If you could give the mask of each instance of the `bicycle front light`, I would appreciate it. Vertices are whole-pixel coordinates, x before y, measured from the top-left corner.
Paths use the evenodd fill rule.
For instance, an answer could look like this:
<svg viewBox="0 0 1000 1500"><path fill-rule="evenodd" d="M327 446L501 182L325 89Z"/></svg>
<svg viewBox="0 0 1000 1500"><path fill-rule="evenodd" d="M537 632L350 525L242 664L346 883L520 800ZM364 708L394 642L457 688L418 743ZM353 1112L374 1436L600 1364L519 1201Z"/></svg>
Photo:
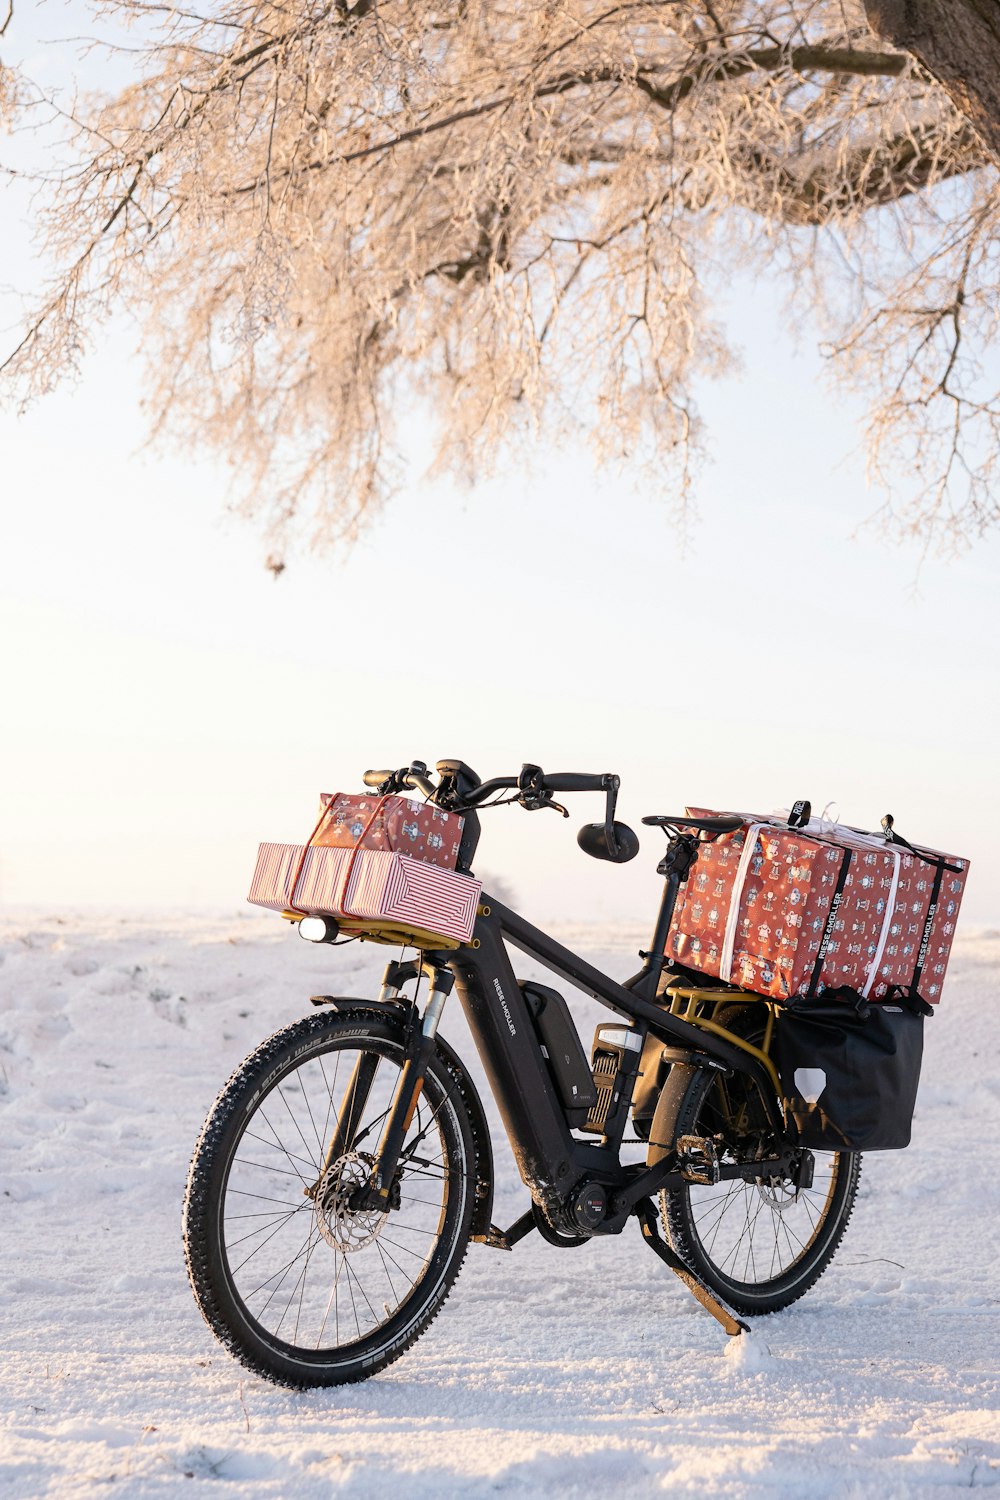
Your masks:
<svg viewBox="0 0 1000 1500"><path fill-rule="evenodd" d="M330 943L335 941L339 932L338 924L332 917L318 916L313 915L302 918L298 924L300 937L314 943Z"/></svg>

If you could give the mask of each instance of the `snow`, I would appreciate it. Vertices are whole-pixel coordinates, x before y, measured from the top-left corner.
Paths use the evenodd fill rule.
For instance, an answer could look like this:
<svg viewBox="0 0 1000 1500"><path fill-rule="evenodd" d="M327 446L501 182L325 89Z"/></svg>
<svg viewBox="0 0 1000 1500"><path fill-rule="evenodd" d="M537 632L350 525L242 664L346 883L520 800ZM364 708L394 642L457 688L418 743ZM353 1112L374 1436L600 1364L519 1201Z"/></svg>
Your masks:
<svg viewBox="0 0 1000 1500"><path fill-rule="evenodd" d="M960 939L941 1010L931 1024L911 1149L867 1157L855 1217L833 1266L804 1300L732 1342L642 1244L637 1231L568 1253L529 1237L510 1256L475 1245L446 1306L427 1334L382 1376L358 1386L293 1394L251 1376L214 1343L195 1307L184 1274L178 1220L189 1152L214 1095L236 1063L271 1031L307 1012L310 993L373 994L387 951L356 944L339 951L307 946L278 919L249 913L215 918L57 917L35 913L0 918L0 1496L31 1496L392 1496L590 1496L612 1489L636 1495L770 1497L942 1496L1000 1484L1000 1277L996 1247L1000 1184L991 1156L1000 1128L1000 931ZM566 929L563 939L623 978L645 933ZM527 1206L494 1108L487 1098L497 1158L496 1222L508 1224ZM482 1078L456 999L442 1028ZM582 1034L599 1014L588 1003Z"/></svg>

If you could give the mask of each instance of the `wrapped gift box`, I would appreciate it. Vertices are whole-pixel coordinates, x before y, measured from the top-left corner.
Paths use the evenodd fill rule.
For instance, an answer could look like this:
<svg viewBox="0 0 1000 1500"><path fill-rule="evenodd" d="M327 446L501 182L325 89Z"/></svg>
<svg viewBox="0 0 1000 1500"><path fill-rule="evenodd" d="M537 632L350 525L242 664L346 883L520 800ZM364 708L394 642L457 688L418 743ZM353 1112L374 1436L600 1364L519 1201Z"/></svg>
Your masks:
<svg viewBox="0 0 1000 1500"><path fill-rule="evenodd" d="M910 849L886 838L815 820L796 830L775 819L747 816L743 829L701 846L686 884L681 887L668 941L667 955L685 966L778 1000L821 993L825 988L847 985L873 1000L883 999L893 986L914 989L931 1004L939 1001L967 872L967 862L926 848Z"/></svg>
<svg viewBox="0 0 1000 1500"><path fill-rule="evenodd" d="M373 796L337 793L322 795L320 805L321 819L310 842L321 847L355 848L401 853L440 867L455 870L464 824L462 817L421 801L399 795Z"/></svg>
<svg viewBox="0 0 1000 1500"><path fill-rule="evenodd" d="M248 901L278 911L293 910L303 914L328 914L349 921L362 921L376 928L381 924L439 934L462 943L471 940L482 883L475 879L393 851L261 843Z"/></svg>

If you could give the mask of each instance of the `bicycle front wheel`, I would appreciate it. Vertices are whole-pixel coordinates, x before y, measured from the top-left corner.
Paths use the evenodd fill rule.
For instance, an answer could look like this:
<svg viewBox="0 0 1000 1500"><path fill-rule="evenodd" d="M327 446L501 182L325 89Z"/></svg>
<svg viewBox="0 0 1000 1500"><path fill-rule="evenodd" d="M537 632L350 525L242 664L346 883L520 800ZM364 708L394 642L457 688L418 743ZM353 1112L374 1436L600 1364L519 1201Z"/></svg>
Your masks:
<svg viewBox="0 0 1000 1500"><path fill-rule="evenodd" d="M399 1025L372 1012L340 1015L324 1011L277 1032L243 1063L222 1091L206 1122L192 1157L184 1213L184 1236L188 1270L197 1302L215 1335L245 1365L267 1378L292 1386L334 1385L365 1379L398 1358L432 1321L455 1280L468 1246L476 1185L475 1143L459 1082L440 1053L433 1054L405 1141L388 1211L352 1210L351 1193L365 1180L405 1062Z"/></svg>

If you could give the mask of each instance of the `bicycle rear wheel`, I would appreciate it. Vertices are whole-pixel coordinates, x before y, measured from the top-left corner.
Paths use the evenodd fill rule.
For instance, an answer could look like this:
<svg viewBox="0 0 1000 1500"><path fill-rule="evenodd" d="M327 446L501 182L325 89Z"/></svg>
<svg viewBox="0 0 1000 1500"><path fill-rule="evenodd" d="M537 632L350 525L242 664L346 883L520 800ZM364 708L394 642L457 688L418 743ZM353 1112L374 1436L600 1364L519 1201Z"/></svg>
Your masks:
<svg viewBox="0 0 1000 1500"><path fill-rule="evenodd" d="M367 1378L400 1356L433 1320L460 1269L469 1239L476 1184L474 1137L458 1082L440 1052L431 1057L420 1098L404 1141L390 1210L352 1210L351 1194L365 1179L398 1083L405 1055L399 1026L373 1012L343 1016L325 1011L279 1031L245 1061L222 1091L203 1128L192 1159L184 1212L184 1237L189 1274L198 1305L217 1338L242 1362L267 1378L293 1386L333 1385ZM339 1119L350 1127L331 1153Z"/></svg>
<svg viewBox="0 0 1000 1500"><path fill-rule="evenodd" d="M782 1309L801 1297L820 1277L836 1251L850 1220L861 1170L860 1154L816 1151L813 1187L799 1191L787 1177L756 1181L725 1180L715 1185L689 1183L660 1195L664 1228L676 1253L720 1296L739 1313L762 1314ZM727 1077L706 1069L675 1065L668 1075L653 1122L649 1162L662 1159L682 1134L712 1138L722 1163L743 1162L779 1154L779 1143L774 1139L757 1086L743 1074ZM748 1017L749 1006L720 1015L720 1023L759 1044L756 1023Z"/></svg>

